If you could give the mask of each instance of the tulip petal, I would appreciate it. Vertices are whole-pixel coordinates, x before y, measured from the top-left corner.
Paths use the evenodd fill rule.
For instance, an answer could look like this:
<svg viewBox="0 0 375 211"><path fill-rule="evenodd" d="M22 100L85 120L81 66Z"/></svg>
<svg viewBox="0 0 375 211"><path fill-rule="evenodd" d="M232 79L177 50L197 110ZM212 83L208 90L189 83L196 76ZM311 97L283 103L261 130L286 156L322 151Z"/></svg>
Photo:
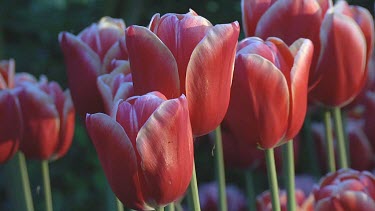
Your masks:
<svg viewBox="0 0 375 211"><path fill-rule="evenodd" d="M137 137L137 148L141 158L141 167L143 174L141 181L144 189L146 189L145 198L148 203L154 205L165 205L175 200L184 194L188 186L191 179L194 156L193 149L193 142L186 98L182 95L180 98L170 100L163 102L147 121L141 129Z"/></svg>
<svg viewBox="0 0 375 211"><path fill-rule="evenodd" d="M368 195L362 192L350 191L344 191L346 192L341 192L339 195L340 202L344 209L345 210L356 210L367 211L371 211L375 210L375 201Z"/></svg>
<svg viewBox="0 0 375 211"><path fill-rule="evenodd" d="M206 19L200 16L193 15L189 13L180 17L173 14L169 15L165 15L161 18L155 31L153 31L168 48L171 52L176 60L177 63L180 81L180 85L181 93L185 93L185 82L186 74L188 63L191 57L192 52L197 45L203 38L206 34L209 29L212 28L212 24Z"/></svg>
<svg viewBox="0 0 375 211"><path fill-rule="evenodd" d="M59 34L59 39L60 45L63 51L66 66L67 66L68 83L71 91L74 104L78 113L82 118L87 113L93 113L105 110L103 104L100 100L100 95L96 85L97 77L100 71L101 63L99 56L87 45L70 33L63 32Z"/></svg>
<svg viewBox="0 0 375 211"><path fill-rule="evenodd" d="M3 163L9 159L17 152L19 145L22 133L22 122L20 106L17 97L12 94L9 91L3 90L0 93L0 111L1 115L0 122L0 164Z"/></svg>
<svg viewBox="0 0 375 211"><path fill-rule="evenodd" d="M320 75L320 81L310 92L310 96L313 101L320 103L326 106L343 106L349 103L360 92L364 82L365 74L366 52L366 42L362 32L358 25L348 16L340 14L334 12L332 7L327 13L323 22L320 33L322 44L322 49L316 71L316 75Z"/></svg>
<svg viewBox="0 0 375 211"><path fill-rule="evenodd" d="M237 21L230 24L217 25L210 29L205 37L197 46L194 50L187 68L186 83L186 94L188 101L191 122L194 136L200 136L206 134L217 127L223 119L228 107L230 95L230 89L232 82L236 47L239 34L239 25Z"/></svg>
<svg viewBox="0 0 375 211"><path fill-rule="evenodd" d="M168 99L178 97L180 94L179 80L177 64L170 50L162 43L158 37L145 27L135 26L130 26L126 31L126 44L128 51L133 80L133 83L135 94L140 95L153 91L158 91L164 94Z"/></svg>
<svg viewBox="0 0 375 211"><path fill-rule="evenodd" d="M291 88L291 99L288 130L285 136L286 136L287 141L293 138L297 135L303 124L305 118L307 107L307 95L308 83L309 71L312 58L313 54L313 45L310 40L301 38L294 43L293 46L299 49L296 54L294 58L294 63L292 68L290 72Z"/></svg>
<svg viewBox="0 0 375 211"><path fill-rule="evenodd" d="M21 143L20 148L24 153L27 158L32 159L46 160L51 158L55 150L59 140L60 120L58 111L54 103L53 99L35 85L25 85L19 93L18 96L21 107L24 126L24 131Z"/></svg>
<svg viewBox="0 0 375 211"><path fill-rule="evenodd" d="M257 24L262 15L269 9L276 0L242 0L241 2L242 16L243 26L244 32L246 37L255 36L255 32Z"/></svg>
<svg viewBox="0 0 375 211"><path fill-rule="evenodd" d="M289 94L287 81L282 73L269 61L255 54L239 54L236 60L233 87L237 83L235 90L239 90L239 87L243 87L243 90L249 90L249 93L239 92L235 98L240 102L244 102L245 109L241 109L240 111L249 110L249 115L246 115L244 118L248 119L248 128L253 130L253 136L257 136L258 139L256 144L262 148L267 149L275 147L284 137L287 128L289 112ZM240 115L237 110L238 119L241 114Z"/></svg>
<svg viewBox="0 0 375 211"><path fill-rule="evenodd" d="M98 154L101 165L112 189L116 195L124 204L126 206L133 209L145 209L145 205L142 192L139 181L138 173L137 160L134 149L127 135L121 126L121 125L105 114L97 113L98 114L87 115L86 120L86 127Z"/></svg>

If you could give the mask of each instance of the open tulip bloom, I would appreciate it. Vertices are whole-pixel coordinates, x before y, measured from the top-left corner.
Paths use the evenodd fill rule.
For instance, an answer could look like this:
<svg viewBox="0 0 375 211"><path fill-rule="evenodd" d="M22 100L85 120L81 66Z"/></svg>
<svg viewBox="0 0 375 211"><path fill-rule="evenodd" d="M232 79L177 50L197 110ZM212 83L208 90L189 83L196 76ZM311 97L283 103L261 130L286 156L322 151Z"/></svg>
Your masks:
<svg viewBox="0 0 375 211"><path fill-rule="evenodd" d="M188 111L187 100L184 95L177 98L168 100L164 95L158 92L152 92L145 95L132 97L125 100L119 100L114 105L111 117L102 113L88 114L86 118L87 129L96 149L106 176L112 189L119 199L128 207L134 209L150 209L160 207L176 200L184 194L191 179L194 159L193 146L193 140Z"/></svg>
<svg viewBox="0 0 375 211"><path fill-rule="evenodd" d="M200 136L208 133L216 128L222 120L226 112L229 101L236 47L239 34L239 25L237 21L230 24L219 24L214 26L206 19L198 15L192 10L186 14L166 14L161 17L157 13L152 19L148 28L137 26L130 26L126 31L126 43L122 41L122 49L126 49L128 53L135 95L141 95L153 91L160 91L169 99L185 94L188 102L191 123L194 136Z"/></svg>

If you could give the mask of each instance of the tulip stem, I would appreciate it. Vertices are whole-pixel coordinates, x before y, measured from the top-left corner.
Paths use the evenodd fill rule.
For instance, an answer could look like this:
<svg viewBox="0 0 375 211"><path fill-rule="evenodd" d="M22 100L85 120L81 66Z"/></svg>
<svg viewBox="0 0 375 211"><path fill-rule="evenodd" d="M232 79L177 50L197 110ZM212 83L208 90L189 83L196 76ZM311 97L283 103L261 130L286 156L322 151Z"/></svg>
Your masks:
<svg viewBox="0 0 375 211"><path fill-rule="evenodd" d="M222 211L226 211L227 209L226 189L225 178L225 171L223 153L222 139L220 126L218 126L215 131L215 149L214 147L215 153L215 166L218 185L218 190L219 198L218 196L219 202L219 210Z"/></svg>
<svg viewBox="0 0 375 211"><path fill-rule="evenodd" d="M290 140L282 146L283 152L283 165L284 181L286 185L287 197L287 210L290 211L296 211L295 187L294 157L293 144L293 140Z"/></svg>
<svg viewBox="0 0 375 211"><path fill-rule="evenodd" d="M332 128L331 117L331 113L328 111L330 110L325 110L324 113L325 134L325 135L327 147L326 148L327 152L328 170L330 172L335 172L336 170L335 159L335 155L333 141Z"/></svg>
<svg viewBox="0 0 375 211"><path fill-rule="evenodd" d="M195 163L193 163L193 169L192 178L189 187L188 198L189 208L192 210L196 211L200 211L201 210L200 207L199 197L197 181L196 174Z"/></svg>
<svg viewBox="0 0 375 211"><path fill-rule="evenodd" d="M169 204L168 204L165 209L167 211L175 211L175 206L173 202Z"/></svg>
<svg viewBox="0 0 375 211"><path fill-rule="evenodd" d="M25 158L22 152L19 151L14 157L13 159L8 162L7 166L9 166L10 172L9 178L12 182L11 192L13 196L18 197L13 200L15 210L19 210L34 211L34 208L30 186L28 174L26 162Z"/></svg>
<svg viewBox="0 0 375 211"><path fill-rule="evenodd" d="M124 207L121 201L116 197L115 196L116 200L116 205L117 211L124 211Z"/></svg>
<svg viewBox="0 0 375 211"><path fill-rule="evenodd" d="M254 188L254 184L252 171L250 169L246 169L244 173L245 173L246 193L247 191L248 210L251 211L256 211L255 193Z"/></svg>
<svg viewBox="0 0 375 211"><path fill-rule="evenodd" d="M45 205L45 210L47 211L51 211L53 210L52 201L52 197L50 183L49 168L48 164L48 160L44 160L42 161L41 162L42 174L43 182Z"/></svg>
<svg viewBox="0 0 375 211"><path fill-rule="evenodd" d="M272 148L270 149L266 149L265 151L265 155L267 168L267 172L268 178L271 194L271 198L273 211L280 211L280 205L278 189L277 173L276 171L274 153L274 149Z"/></svg>
<svg viewBox="0 0 375 211"><path fill-rule="evenodd" d="M158 207L154 209L156 210L154 211L164 211L164 207Z"/></svg>
<svg viewBox="0 0 375 211"><path fill-rule="evenodd" d="M338 160L340 168L348 168L348 162L347 158L346 145L344 135L343 125L342 123L341 110L339 107L335 107L333 110L334 120L335 124L335 128L337 137L338 155Z"/></svg>

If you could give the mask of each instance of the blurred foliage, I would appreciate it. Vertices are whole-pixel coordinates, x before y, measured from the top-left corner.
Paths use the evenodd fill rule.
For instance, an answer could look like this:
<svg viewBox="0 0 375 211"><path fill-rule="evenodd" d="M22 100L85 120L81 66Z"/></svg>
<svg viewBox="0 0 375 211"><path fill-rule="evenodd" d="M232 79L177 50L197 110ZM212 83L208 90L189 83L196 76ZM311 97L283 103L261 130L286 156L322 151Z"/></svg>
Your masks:
<svg viewBox="0 0 375 211"><path fill-rule="evenodd" d="M229 0L225 1L201 0L182 1L172 0L133 0L127 1L114 0L0 0L0 59L12 58L16 59L16 72L29 72L37 76L44 74L51 80L59 82L63 87L67 88L65 69L63 58L58 42L58 34L62 31L68 31L77 34L92 23L97 21L103 16L109 16L124 19L127 26L134 24L141 25L147 25L155 13L165 14L169 12L176 13L186 13L190 8L208 19L214 24L231 22L238 20L241 24L241 15L240 0L233 1ZM105 210L108 205L107 195L108 191L105 178L94 149L87 135L81 120L77 120L75 135L71 149L66 156L50 164L50 168L54 207L56 211L63 210ZM205 182L213 179L213 166L212 146L207 139L196 144L196 153L197 171L199 182ZM40 163L36 161L28 161L29 173L36 210L42 210L41 181ZM0 165L0 210L12 210L12 206L8 199L5 187L7 182L4 176L4 167ZM245 183L239 171L227 171L227 182L239 185ZM373 14L373 1L360 0L349 2L367 7ZM258 193L266 188L265 183L260 182L256 184ZM264 179L256 181L264 181L265 175L260 171L255 177Z"/></svg>

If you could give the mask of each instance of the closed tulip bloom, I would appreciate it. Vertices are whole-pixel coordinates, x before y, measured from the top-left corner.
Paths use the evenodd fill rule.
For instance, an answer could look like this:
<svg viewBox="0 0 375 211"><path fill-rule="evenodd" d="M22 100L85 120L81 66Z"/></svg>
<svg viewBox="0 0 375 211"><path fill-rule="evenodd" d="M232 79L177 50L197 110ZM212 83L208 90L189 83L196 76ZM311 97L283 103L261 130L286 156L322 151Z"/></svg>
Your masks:
<svg viewBox="0 0 375 211"><path fill-rule="evenodd" d="M193 10L186 14L166 14L161 17L157 13L152 19L149 28L137 26L130 26L126 31L126 48L128 52L135 94L139 95L156 90L162 92L169 99L185 94L188 102L191 123L194 136L200 136L206 134L216 128L222 120L226 112L229 101L236 47L239 34L239 27L238 23L212 25L207 19L197 15Z"/></svg>
<svg viewBox="0 0 375 211"><path fill-rule="evenodd" d="M303 123L306 112L307 100L307 87L309 70L313 49L312 43L307 39L301 39L295 42L290 48L281 40L277 38L270 38L264 41L259 38L251 37L243 40L239 43L237 52L230 103L225 119L230 129L238 140L246 141L261 148L266 149L273 148L295 137Z"/></svg>
<svg viewBox="0 0 375 211"><path fill-rule="evenodd" d="M189 184L192 175L193 161L193 141L188 111L187 101L184 95L178 98L169 100L162 94L158 92L154 92L141 96L135 96L125 100L119 100L114 106L112 116L101 113L86 115L86 127L96 149L100 161L110 185L115 194L128 208L146 210L165 205L176 200L184 194Z"/></svg>
<svg viewBox="0 0 375 211"><path fill-rule="evenodd" d="M340 169L339 171L329 174L322 178L319 185L315 187L313 191L315 200L314 210L320 211L343 210L355 210L368 211L375 210L375 177L370 172L364 171L360 172L355 170L349 169Z"/></svg>
<svg viewBox="0 0 375 211"><path fill-rule="evenodd" d="M0 123L0 164L4 163L8 160L18 151L20 140L22 136L22 123L21 112L18 98L11 89L13 88L14 84L14 71L15 65L14 60L4 60L0 62Z"/></svg>
<svg viewBox="0 0 375 211"><path fill-rule="evenodd" d="M75 113L69 91L63 92L60 86L55 82L48 82L46 78L44 77L37 83L34 77L34 82L28 80L24 80L21 78L28 78L32 80L33 76L25 77L26 73L20 75L21 79L17 79L16 87L18 91L17 95L19 99L22 113L24 131L20 147L21 150L28 159L49 160L54 160L59 158L66 154L72 142L74 132L75 118Z"/></svg>
<svg viewBox="0 0 375 211"><path fill-rule="evenodd" d="M94 23L76 36L68 32L61 32L59 35L59 42L64 55L68 79L68 84L71 91L74 104L78 114L83 117L84 117L86 113L103 112L104 108L96 83L98 76L112 71L111 66L112 59L127 59L127 54L120 51L118 40L124 39L125 27L123 20L119 19L114 19L109 17L105 17L100 20L98 24Z"/></svg>

